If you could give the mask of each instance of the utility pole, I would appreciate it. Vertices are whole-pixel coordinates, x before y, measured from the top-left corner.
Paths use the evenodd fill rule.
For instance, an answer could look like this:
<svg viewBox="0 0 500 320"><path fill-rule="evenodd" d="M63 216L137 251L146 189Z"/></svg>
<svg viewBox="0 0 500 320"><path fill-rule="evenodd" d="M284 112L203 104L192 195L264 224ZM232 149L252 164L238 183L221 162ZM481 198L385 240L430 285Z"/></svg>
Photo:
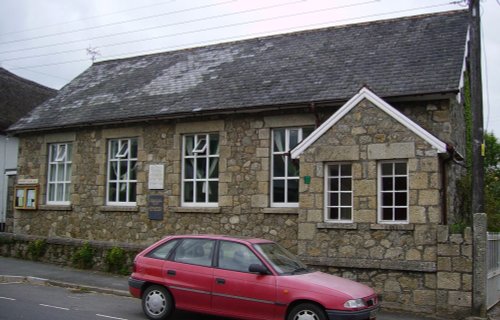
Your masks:
<svg viewBox="0 0 500 320"><path fill-rule="evenodd" d="M469 62L471 98L472 122L472 208L473 234L473 266L474 270L473 279L472 310L474 316L485 317L487 312L486 301L487 265L486 257L487 235L487 220L484 208L484 155L485 151L484 146L482 91L481 58L481 40L480 17L480 0L469 0L469 14L470 18L469 27L470 34L469 51L470 58Z"/></svg>
<svg viewBox="0 0 500 320"><path fill-rule="evenodd" d="M470 18L470 74L471 96L472 118L473 129L472 138L472 158L472 212L474 213L484 213L484 149L483 114L482 91L481 64L481 42L480 19L480 0L470 0L469 4Z"/></svg>

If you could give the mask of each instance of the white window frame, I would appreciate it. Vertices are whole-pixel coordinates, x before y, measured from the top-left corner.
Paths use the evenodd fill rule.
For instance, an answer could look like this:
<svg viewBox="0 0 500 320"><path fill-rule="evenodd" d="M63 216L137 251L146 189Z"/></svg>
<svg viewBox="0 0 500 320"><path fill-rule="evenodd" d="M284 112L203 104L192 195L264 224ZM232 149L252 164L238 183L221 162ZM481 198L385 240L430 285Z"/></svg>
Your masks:
<svg viewBox="0 0 500 320"><path fill-rule="evenodd" d="M290 132L294 131L298 131L298 144L303 140L303 134L305 127L291 127L289 128L275 128L272 130L271 143L271 159L270 182L270 199L271 207L292 208L299 207L299 199L295 202L288 201L288 182L293 180L300 184L300 173L296 176L289 176L288 170L290 154L288 153L297 145L291 146L290 143ZM287 157L284 163L284 176L276 177L274 170L274 160L275 156L281 156ZM274 193L275 181L284 181L284 202L276 202L274 198ZM282 131L285 130L285 145L280 147L284 150L278 151L274 150L275 135L277 131ZM297 158L293 161L299 161Z"/></svg>
<svg viewBox="0 0 500 320"><path fill-rule="evenodd" d="M325 222L338 223L353 223L353 216L354 212L353 207L353 196L354 194L352 168L352 164L343 162L344 163L327 163L324 168L324 216ZM350 190L341 190L341 179L350 179L351 186ZM330 208L338 208L339 210L338 219L331 219L329 214ZM350 194L350 205L342 205L341 198L341 194ZM330 180L335 178L339 179L338 180L338 190L333 191L329 189L331 185ZM337 192L338 200L338 205L335 206L330 204L330 195ZM342 216L340 210L346 208L350 209L350 219L342 219ZM350 175L343 175L342 172L341 167L346 165L350 166L351 171ZM337 165L339 174L335 176L330 175L330 168Z"/></svg>
<svg viewBox="0 0 500 320"><path fill-rule="evenodd" d="M377 196L378 208L378 223L383 224L409 224L409 216L410 212L409 207L409 182L408 160L388 160L378 162L377 166L378 184ZM394 202L395 202L397 192L406 192L406 200L405 198L406 205L402 206L396 206ZM406 178L406 189L402 190L395 190L395 178ZM402 208L406 209L406 220L395 220L395 209L402 209ZM393 178L393 186L392 190L383 190L383 178ZM383 197L384 193L392 193L392 200L393 204L389 206L383 206ZM406 166L406 172L403 174L396 174L394 168L397 163L404 163ZM383 220L383 208L390 208L393 210L392 219L390 220ZM389 163L392 164L392 171L391 175L382 175L382 165Z"/></svg>
<svg viewBox="0 0 500 320"><path fill-rule="evenodd" d="M219 169L215 177L210 178L210 171L216 168L211 168L210 163L220 165L220 135L217 133L205 133L201 134L187 134L183 135L182 145L181 194L181 206L186 207L218 207L219 191ZM217 182L217 201L213 202L210 202L210 196L206 191L210 182ZM205 169L206 177L198 177L196 173L197 164L200 159L205 159ZM205 190L204 201L197 202L197 189L196 187L198 183L203 183L202 191ZM192 178L187 178L185 173L186 167L186 161L189 160L193 161L193 174ZM186 137L193 137L194 141L192 154L188 156L186 149ZM185 183L192 183L192 202L185 201L186 191ZM218 145L215 153L211 154L210 145L210 136L217 136ZM218 161L216 163L212 161Z"/></svg>
<svg viewBox="0 0 500 320"><path fill-rule="evenodd" d="M133 141L135 141L135 145L138 149L138 138L119 138L117 139L108 139L107 166L106 193L106 205L115 206L135 206L137 203L135 198L134 202L130 200L130 188L134 187L137 188L137 179L133 179L131 177L131 169L137 170L137 156L133 157L130 149ZM111 180L112 163L117 163L116 169L117 167L119 169L122 162L126 164L127 172L123 173L116 173L116 179ZM120 194L119 187L121 185L125 185L126 191L126 201L119 201ZM110 186L115 183L116 189L116 195L114 200L110 200ZM118 142L118 146L116 154L112 155L112 145L114 142ZM137 199L137 190L136 188L135 195ZM136 156L138 151L136 150ZM136 173L136 178L137 178L137 171Z"/></svg>
<svg viewBox="0 0 500 320"><path fill-rule="evenodd" d="M56 205L68 205L71 203L70 198L70 192L72 169L72 143L52 143L48 145L48 157L47 180L47 189L46 200L47 204ZM65 200L57 199L58 191L62 188L63 199L69 199ZM60 170L62 170L62 179L59 180L60 175ZM55 180L52 180L52 176L54 176ZM50 197L54 194L54 198ZM52 194L51 190L54 190Z"/></svg>

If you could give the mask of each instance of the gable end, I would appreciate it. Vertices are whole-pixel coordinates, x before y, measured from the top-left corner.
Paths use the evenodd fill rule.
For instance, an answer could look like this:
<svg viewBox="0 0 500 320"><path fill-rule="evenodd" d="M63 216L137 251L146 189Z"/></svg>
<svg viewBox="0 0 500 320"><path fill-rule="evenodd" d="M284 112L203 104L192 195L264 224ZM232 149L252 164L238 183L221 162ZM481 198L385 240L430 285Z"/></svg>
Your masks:
<svg viewBox="0 0 500 320"><path fill-rule="evenodd" d="M291 152L291 157L295 159L299 158L302 153L306 150L329 129L334 125L363 100L366 99L400 123L428 143L440 153L447 153L447 145L397 110L382 99L366 87L363 87L360 91L347 102L342 107L320 126L314 131L295 148Z"/></svg>

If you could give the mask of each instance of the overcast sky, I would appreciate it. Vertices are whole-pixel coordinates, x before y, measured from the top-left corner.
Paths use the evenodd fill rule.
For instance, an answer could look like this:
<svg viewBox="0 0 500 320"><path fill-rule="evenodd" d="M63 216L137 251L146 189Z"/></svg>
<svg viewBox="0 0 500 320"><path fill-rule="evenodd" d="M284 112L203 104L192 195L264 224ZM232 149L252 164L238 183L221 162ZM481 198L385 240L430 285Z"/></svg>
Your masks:
<svg viewBox="0 0 500 320"><path fill-rule="evenodd" d="M20 76L58 90L91 65L93 58L98 61L197 46L287 32L432 12L465 9L465 1L440 0L220 0L15 0L0 0L0 66ZM482 0L484 116L484 128L500 137L500 20L500 0Z"/></svg>

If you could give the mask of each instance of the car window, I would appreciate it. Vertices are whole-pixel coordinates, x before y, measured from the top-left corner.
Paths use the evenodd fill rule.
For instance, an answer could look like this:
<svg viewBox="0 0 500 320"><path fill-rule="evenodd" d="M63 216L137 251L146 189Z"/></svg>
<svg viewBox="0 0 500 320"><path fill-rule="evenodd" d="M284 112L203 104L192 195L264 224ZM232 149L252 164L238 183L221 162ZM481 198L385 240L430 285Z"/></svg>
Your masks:
<svg viewBox="0 0 500 320"><path fill-rule="evenodd" d="M178 240L173 240L165 243L157 247L148 253L147 252L146 257L166 260L169 256L172 250L178 242Z"/></svg>
<svg viewBox="0 0 500 320"><path fill-rule="evenodd" d="M212 258L215 241L207 239L184 239L180 245L177 248L175 252L174 261L179 262L203 266L212 266Z"/></svg>
<svg viewBox="0 0 500 320"><path fill-rule="evenodd" d="M219 268L236 271L245 272L249 272L249 268L251 264L262 264L260 260L256 256L249 248L242 244L234 242L225 241L221 241L220 246L219 252L218 263Z"/></svg>
<svg viewBox="0 0 500 320"><path fill-rule="evenodd" d="M300 260L287 250L275 243L266 243L254 245L254 247L274 268L278 273L283 274L292 274L305 273L310 272L306 265L301 262Z"/></svg>

